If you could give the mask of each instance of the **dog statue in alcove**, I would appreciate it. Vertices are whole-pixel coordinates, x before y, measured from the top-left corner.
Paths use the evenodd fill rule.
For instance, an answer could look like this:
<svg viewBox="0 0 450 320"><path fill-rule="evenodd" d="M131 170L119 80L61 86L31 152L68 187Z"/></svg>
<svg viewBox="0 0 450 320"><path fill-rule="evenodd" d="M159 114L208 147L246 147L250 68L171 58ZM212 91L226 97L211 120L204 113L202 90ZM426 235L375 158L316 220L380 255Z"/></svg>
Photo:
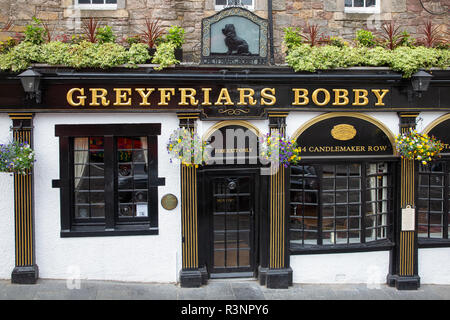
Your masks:
<svg viewBox="0 0 450 320"><path fill-rule="evenodd" d="M224 28L222 31L225 36L225 43L228 48L227 56L228 55L236 54L239 55L250 55L248 43L243 39L237 36L234 24L226 24Z"/></svg>

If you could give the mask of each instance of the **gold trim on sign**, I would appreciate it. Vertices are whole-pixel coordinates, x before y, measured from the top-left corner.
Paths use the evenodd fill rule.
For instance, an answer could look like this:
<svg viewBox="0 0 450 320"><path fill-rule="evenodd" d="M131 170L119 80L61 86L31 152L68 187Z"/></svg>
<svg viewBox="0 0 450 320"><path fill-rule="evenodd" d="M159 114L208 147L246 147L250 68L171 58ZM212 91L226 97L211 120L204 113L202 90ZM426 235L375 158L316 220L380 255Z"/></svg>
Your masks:
<svg viewBox="0 0 450 320"><path fill-rule="evenodd" d="M434 120L429 124L427 126L423 131L424 134L427 134L438 125L445 121L450 120L450 113L449 113L441 116Z"/></svg>
<svg viewBox="0 0 450 320"><path fill-rule="evenodd" d="M395 156L397 153L395 147L395 137L392 133L389 128L386 127L383 123L376 119L372 117L365 114L353 112L331 112L322 114L308 121L302 125L296 130L292 136L292 140L297 140L303 132L315 124L324 120L337 117L351 117L356 118L367 121L367 122L371 123L383 131L388 138L392 146Z"/></svg>

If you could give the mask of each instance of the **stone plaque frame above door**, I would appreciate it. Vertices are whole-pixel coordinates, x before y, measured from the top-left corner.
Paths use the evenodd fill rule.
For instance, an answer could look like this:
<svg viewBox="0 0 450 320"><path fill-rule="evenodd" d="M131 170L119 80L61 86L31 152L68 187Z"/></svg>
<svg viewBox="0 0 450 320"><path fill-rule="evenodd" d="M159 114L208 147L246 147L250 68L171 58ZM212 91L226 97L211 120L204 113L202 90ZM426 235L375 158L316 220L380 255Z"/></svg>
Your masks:
<svg viewBox="0 0 450 320"><path fill-rule="evenodd" d="M201 60L203 64L226 65L263 65L268 64L268 60L269 52L268 48L269 30L269 23L267 19L263 19L252 12L246 9L238 7L231 7L223 10L212 16L202 19L202 35ZM244 23L248 23L258 30L258 38L252 50L252 44L248 45L250 41L255 41L255 39L246 39L242 36L241 31L231 30L229 34L226 29L231 25L230 29L235 29L234 24L230 23L225 25L222 31L224 37L214 37L212 33L213 30L222 20L233 18ZM217 50L214 45L219 43L228 50L223 51Z"/></svg>

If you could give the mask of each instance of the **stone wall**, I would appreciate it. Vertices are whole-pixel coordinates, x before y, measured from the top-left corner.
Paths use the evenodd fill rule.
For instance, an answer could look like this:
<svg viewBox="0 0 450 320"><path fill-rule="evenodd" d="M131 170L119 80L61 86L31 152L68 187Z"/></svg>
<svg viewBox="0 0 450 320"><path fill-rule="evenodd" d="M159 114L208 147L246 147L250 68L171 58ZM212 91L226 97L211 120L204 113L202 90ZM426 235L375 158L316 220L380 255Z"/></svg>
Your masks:
<svg viewBox="0 0 450 320"><path fill-rule="evenodd" d="M102 24L107 24L113 27L118 39L141 32L145 25L145 18L159 18L164 28L174 25L182 26L186 31L186 42L183 47L185 54L185 60L195 62L199 60L201 29L201 19L215 13L213 0L118 0L118 9L109 11L101 10L74 10L73 6L74 0L0 0L0 28L11 18L14 23L9 33L2 33L3 36L21 32L34 15L47 23L54 37L63 34L81 33L80 20L89 17L94 17L100 20ZM382 0L380 13L374 14L352 14L344 12L344 0L273 0L274 40L277 63L283 63L282 43L283 37L283 29L287 27L299 27L303 28L309 24L317 24L324 35L335 36L341 36L348 40L352 40L357 29L364 28L379 32L382 24L387 21L393 20L414 36L419 36L425 20L432 19L434 24L441 24L442 33L448 29L448 15L432 15L426 12L420 4L419 0ZM450 0L423 0L428 9L436 11L446 11L450 6ZM267 0L256 0L255 13L267 19Z"/></svg>

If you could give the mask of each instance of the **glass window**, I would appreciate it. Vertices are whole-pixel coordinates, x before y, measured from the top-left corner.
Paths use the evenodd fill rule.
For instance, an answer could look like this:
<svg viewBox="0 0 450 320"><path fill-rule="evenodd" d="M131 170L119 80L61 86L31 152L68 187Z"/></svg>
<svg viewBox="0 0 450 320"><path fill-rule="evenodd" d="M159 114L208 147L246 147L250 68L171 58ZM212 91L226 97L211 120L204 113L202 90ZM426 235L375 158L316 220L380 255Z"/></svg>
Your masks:
<svg viewBox="0 0 450 320"><path fill-rule="evenodd" d="M228 7L238 6L243 7L249 10L254 10L254 4L255 0L214 0L215 2L215 9L217 10L221 10Z"/></svg>
<svg viewBox="0 0 450 320"><path fill-rule="evenodd" d="M105 10L113 10L117 9L117 0L76 0L76 4L78 8L84 9Z"/></svg>
<svg viewBox="0 0 450 320"><path fill-rule="evenodd" d="M345 12L353 13L375 13L380 12L380 0L345 0Z"/></svg>
<svg viewBox="0 0 450 320"><path fill-rule="evenodd" d="M423 238L448 239L449 221L449 202L448 179L450 178L449 165L449 161L441 161L430 164L419 166L417 197L418 231L418 237Z"/></svg>
<svg viewBox="0 0 450 320"><path fill-rule="evenodd" d="M86 221L90 219L105 218L104 178L104 160L103 137L80 137L74 139L74 194L75 204L74 219L77 221Z"/></svg>
<svg viewBox="0 0 450 320"><path fill-rule="evenodd" d="M389 225L388 221L389 215L392 210L392 196L393 188L388 163L383 162L367 163L326 164L322 165L316 164L291 167L290 190L290 240L291 248L312 245L328 245L362 243L380 240L388 238Z"/></svg>
<svg viewBox="0 0 450 320"><path fill-rule="evenodd" d="M61 157L60 161L61 173L60 185L69 187L62 187L61 210L62 236L132 234L157 234L158 228L158 202L157 186L165 183L157 177L157 137L160 133L160 124L124 125L56 125L56 134L60 139ZM125 137L124 132L131 135Z"/></svg>

